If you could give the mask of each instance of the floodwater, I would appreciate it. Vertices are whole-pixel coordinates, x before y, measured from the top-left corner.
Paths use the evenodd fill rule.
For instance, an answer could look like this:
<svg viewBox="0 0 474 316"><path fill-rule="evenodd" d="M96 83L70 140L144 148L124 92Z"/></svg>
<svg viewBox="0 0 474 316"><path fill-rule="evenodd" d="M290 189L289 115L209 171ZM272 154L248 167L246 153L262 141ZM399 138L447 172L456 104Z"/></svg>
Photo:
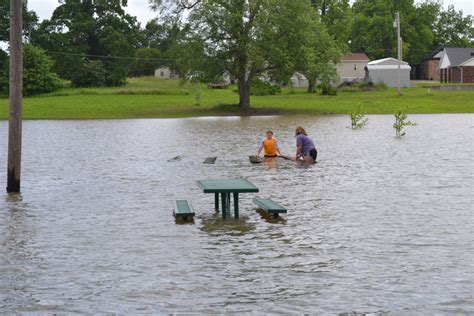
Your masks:
<svg viewBox="0 0 474 316"><path fill-rule="evenodd" d="M57 121L24 121L22 195L0 194L0 313L244 313L387 314L474 314L474 308L474 194L474 115L409 115L419 126L407 128L407 134L402 140L394 137L393 116L370 116L366 129L355 131L346 127L351 123L347 116L162 119L154 120ZM257 143L267 129L273 129L284 153L292 155L294 143L293 130L298 125L304 125L317 144L319 155L317 165L304 167L290 161L278 160L258 165L249 164L248 155L255 154ZM260 193L241 194L241 219L224 221L214 212L213 195L203 194L194 183L198 179L246 177L260 188ZM271 197L290 210L276 223L255 210L251 199L256 196ZM173 199L190 197L197 212L195 223L177 224L172 215ZM0 122L2 134L0 179L5 179L7 122ZM202 164L204 158L218 156L214 165ZM181 159L167 161L178 155Z"/></svg>

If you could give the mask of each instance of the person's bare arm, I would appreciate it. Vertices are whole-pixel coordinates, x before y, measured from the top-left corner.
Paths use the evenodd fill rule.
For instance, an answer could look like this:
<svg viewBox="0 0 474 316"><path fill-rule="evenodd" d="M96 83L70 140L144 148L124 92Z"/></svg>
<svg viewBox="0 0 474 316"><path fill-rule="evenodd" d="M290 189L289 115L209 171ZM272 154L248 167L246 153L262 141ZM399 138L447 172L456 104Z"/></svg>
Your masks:
<svg viewBox="0 0 474 316"><path fill-rule="evenodd" d="M281 156L282 156L282 155L279 148L278 143L277 141L276 144L276 150L278 155Z"/></svg>
<svg viewBox="0 0 474 316"><path fill-rule="evenodd" d="M300 158L301 156L302 146L297 146L296 153L296 159Z"/></svg>
<svg viewBox="0 0 474 316"><path fill-rule="evenodd" d="M263 146L259 146L256 156L259 157L261 152L263 148Z"/></svg>

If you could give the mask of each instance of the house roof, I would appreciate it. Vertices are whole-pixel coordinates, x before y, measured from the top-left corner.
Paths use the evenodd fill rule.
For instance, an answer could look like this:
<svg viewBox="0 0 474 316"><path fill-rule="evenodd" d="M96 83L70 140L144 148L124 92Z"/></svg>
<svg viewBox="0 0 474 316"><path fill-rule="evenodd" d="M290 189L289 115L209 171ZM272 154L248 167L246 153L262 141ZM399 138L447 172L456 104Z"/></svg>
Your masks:
<svg viewBox="0 0 474 316"><path fill-rule="evenodd" d="M369 63L366 67L367 70L371 71L375 71L394 70L398 70L398 66L396 65L370 65ZM400 67L401 70L411 70L411 67L407 64L401 64Z"/></svg>
<svg viewBox="0 0 474 316"><path fill-rule="evenodd" d="M368 64L368 65L373 66L380 66L384 65L386 66L391 65L389 66L394 65L398 66L398 60L394 58L390 57L388 58L387 58L371 61ZM408 65L408 63L403 61L401 61L401 65Z"/></svg>
<svg viewBox="0 0 474 316"><path fill-rule="evenodd" d="M347 53L349 54L345 54L341 57L341 61L368 61L370 60L366 54L364 53Z"/></svg>
<svg viewBox="0 0 474 316"><path fill-rule="evenodd" d="M471 58L460 64L457 66L464 67L474 66L474 57Z"/></svg>
<svg viewBox="0 0 474 316"><path fill-rule="evenodd" d="M474 48L444 48L444 53L448 58L450 62L450 67L457 66L461 64L466 61L472 57L474 57Z"/></svg>
<svg viewBox="0 0 474 316"><path fill-rule="evenodd" d="M443 48L437 48L429 53L422 61L437 59L440 59L443 51Z"/></svg>

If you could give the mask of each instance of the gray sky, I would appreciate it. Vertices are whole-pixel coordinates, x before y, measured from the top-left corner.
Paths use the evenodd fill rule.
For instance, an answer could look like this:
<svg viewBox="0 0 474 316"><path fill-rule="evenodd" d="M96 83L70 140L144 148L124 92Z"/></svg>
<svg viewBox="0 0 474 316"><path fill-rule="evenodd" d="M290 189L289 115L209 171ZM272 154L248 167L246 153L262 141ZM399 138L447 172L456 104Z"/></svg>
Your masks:
<svg viewBox="0 0 474 316"><path fill-rule="evenodd" d="M142 23L142 27L148 21L156 16L155 12L151 11L148 0L128 0L128 7L125 9L128 13L137 17L138 21ZM33 10L39 15L40 19L50 18L53 11L58 5L58 0L28 0L28 7ZM463 10L464 14L469 14L474 15L474 1L470 0L444 0L443 2L445 6L452 4L454 5L456 10Z"/></svg>

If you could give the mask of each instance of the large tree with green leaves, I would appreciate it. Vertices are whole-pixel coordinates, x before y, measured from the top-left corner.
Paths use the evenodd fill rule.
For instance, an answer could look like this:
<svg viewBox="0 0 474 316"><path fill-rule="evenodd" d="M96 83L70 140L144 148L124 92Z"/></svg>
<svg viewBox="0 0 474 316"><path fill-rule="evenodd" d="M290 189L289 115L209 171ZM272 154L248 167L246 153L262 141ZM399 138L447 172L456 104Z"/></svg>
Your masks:
<svg viewBox="0 0 474 316"><path fill-rule="evenodd" d="M36 47L30 44L26 44L23 48L23 93L28 96L49 93L57 90L64 85L57 75L51 70L52 66L52 61L41 48ZM8 94L8 60L5 54L0 51L0 94Z"/></svg>
<svg viewBox="0 0 474 316"><path fill-rule="evenodd" d="M0 41L9 41L10 17L10 0L0 0ZM31 33L37 25L38 18L35 12L27 9L27 1L22 1L23 15L23 33L27 40L29 38Z"/></svg>
<svg viewBox="0 0 474 316"><path fill-rule="evenodd" d="M132 76L150 76L154 74L155 69L163 65L164 61L161 57L161 53L160 50L153 48L145 48L147 47L136 50L135 58L131 64L129 74Z"/></svg>
<svg viewBox="0 0 474 316"><path fill-rule="evenodd" d="M474 47L474 28L473 26L474 20L472 15L464 16L463 12L455 10L454 6L450 5L446 11L440 12L439 17L436 21L434 27L434 46L463 47Z"/></svg>
<svg viewBox="0 0 474 316"><path fill-rule="evenodd" d="M127 5L127 0L61 0L60 5L55 10L50 20L43 21L37 31L33 32L33 42L48 51L55 59L55 69L63 78L78 82L83 80L75 81L75 76L84 69L86 69L85 65L92 61L100 62L106 73L105 84L110 86L123 84L126 79L131 61L135 54L135 49L139 47L142 41L138 23L135 18L125 13L123 7ZM98 66L94 63L94 70Z"/></svg>
<svg viewBox="0 0 474 316"><path fill-rule="evenodd" d="M412 41L407 34L413 34L412 30L413 28L410 23L415 11L414 0L356 0L353 6L353 26L351 38L351 47L352 51L363 51L367 53L371 59L395 56L397 45L396 32L393 26L395 12L400 11L402 36L405 43L408 44Z"/></svg>
<svg viewBox="0 0 474 316"><path fill-rule="evenodd" d="M308 81L308 92L316 92L316 85L318 81L329 85L337 80L336 63L340 61L341 51L345 46L343 43L335 41L333 37L327 32L325 27L316 15L311 20L312 26L309 28L313 31L306 35L298 53L297 54L297 71L304 74Z"/></svg>
<svg viewBox="0 0 474 316"><path fill-rule="evenodd" d="M353 5L353 24L350 47L354 51L366 51L371 59L395 56L397 46L396 31L393 26L395 12L399 11L401 20L401 34L403 41L403 58L411 64L417 64L432 50L441 46L455 46L464 47L473 45L473 20L471 15L464 16L462 11L456 11L453 6L449 6L447 10L443 11L441 0L428 0L415 4L413 0L356 0Z"/></svg>
<svg viewBox="0 0 474 316"><path fill-rule="evenodd" d="M301 62L300 52L303 46L308 43L308 37L314 33L313 12L310 0L218 0L196 1L163 1L155 0L155 7L168 16L175 15L185 24L184 28L190 30L179 40L179 48L178 65L183 73L194 78L199 77L205 80L211 80L216 79L226 73L237 79L241 110L247 111L250 107L250 92L252 80L261 76L270 77L277 81L287 81Z"/></svg>
<svg viewBox="0 0 474 316"><path fill-rule="evenodd" d="M347 49L352 26L352 14L349 0L311 0L312 5L321 17L321 21L325 26L328 32L333 38L342 50L346 50Z"/></svg>

